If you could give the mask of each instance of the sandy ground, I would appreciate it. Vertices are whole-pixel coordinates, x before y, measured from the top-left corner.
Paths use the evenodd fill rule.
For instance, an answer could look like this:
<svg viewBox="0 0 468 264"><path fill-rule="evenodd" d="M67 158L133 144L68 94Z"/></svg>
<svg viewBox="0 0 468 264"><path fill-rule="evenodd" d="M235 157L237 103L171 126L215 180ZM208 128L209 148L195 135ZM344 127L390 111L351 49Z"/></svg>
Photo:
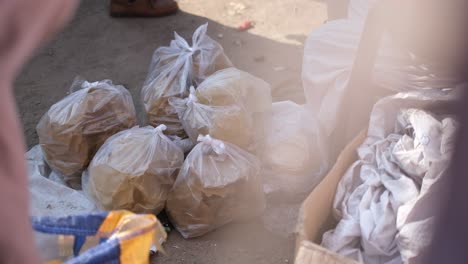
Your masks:
<svg viewBox="0 0 468 264"><path fill-rule="evenodd" d="M103 79L110 79L117 83L125 85L131 92L142 120L139 92L146 76L152 53L157 47L169 44L175 30L185 38L189 38L196 27L206 22L209 22L209 34L223 45L227 54L237 67L267 80L272 85L274 100L294 100L298 102L304 102L300 79L303 43L309 33L323 23L326 18L326 7L322 0L259 0L255 1L239 0L179 0L181 10L177 15L154 19L113 19L108 16L108 1L84 0L73 20L63 32L37 53L18 78L15 84L18 108L23 124L28 148L38 143L35 127L40 118L51 105L65 96L74 77L78 75L92 81ZM158 256L152 259L152 263L269 263L293 263L294 238L278 236L265 230L261 221L250 223L230 225L198 239L185 240L175 231L171 232L166 247L169 256ZM256 27L247 32L237 32L236 27L245 20L253 20Z"/></svg>

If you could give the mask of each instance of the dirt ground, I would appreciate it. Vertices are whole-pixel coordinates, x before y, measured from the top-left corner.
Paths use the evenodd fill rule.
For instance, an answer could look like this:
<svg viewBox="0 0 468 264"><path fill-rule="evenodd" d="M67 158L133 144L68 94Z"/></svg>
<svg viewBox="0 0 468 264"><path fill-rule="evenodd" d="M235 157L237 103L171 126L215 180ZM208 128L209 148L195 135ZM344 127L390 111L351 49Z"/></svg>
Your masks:
<svg viewBox="0 0 468 264"><path fill-rule="evenodd" d="M79 75L91 81L109 79L128 88L132 94L141 119L143 121L139 93L146 76L152 53L159 46L168 45L175 30L184 37L189 38L198 25L209 22L209 35L221 43L226 53L237 67L264 79L272 85L274 100L285 100L304 101L300 80L303 43L309 33L323 23L326 18L326 4L319 0L258 0L254 1L242 0L179 0L181 11L175 15L163 18L136 19L132 18L113 19L108 16L108 1L84 0L74 18L64 31L37 53L18 78L15 85L18 108L23 124L28 148L38 143L35 127L40 118L51 105L65 96L74 77ZM287 238L268 232L259 221L251 223L229 225L198 239L184 240L176 231L172 231L166 244L167 256L160 255L152 259L152 263L269 263L293 263L294 237ZM247 32L237 32L236 27L245 20L255 21L255 27Z"/></svg>

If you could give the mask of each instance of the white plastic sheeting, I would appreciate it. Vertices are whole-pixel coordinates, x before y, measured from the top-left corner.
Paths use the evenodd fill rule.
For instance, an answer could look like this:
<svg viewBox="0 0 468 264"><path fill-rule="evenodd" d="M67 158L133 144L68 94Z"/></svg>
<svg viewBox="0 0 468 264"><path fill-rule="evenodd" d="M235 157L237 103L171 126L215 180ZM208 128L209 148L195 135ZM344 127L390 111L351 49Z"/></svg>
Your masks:
<svg viewBox="0 0 468 264"><path fill-rule="evenodd" d="M437 190L441 179L445 177L452 151L457 123L446 109L442 105L452 102L456 97L457 91L431 91L402 93L382 99L375 105L371 115L367 139L358 150L359 158L348 170L339 183L334 204L334 210L339 222L335 229L326 233L323 238L323 246L345 256L351 257L366 264L381 264L414 263L429 244L432 230L433 219L437 211L434 209L440 197Z"/></svg>
<svg viewBox="0 0 468 264"><path fill-rule="evenodd" d="M57 176L55 172L52 172L44 160L43 154L40 146L35 146L24 155L27 161L29 176L30 206L30 215L35 216L64 216L74 214L88 213L96 210L96 206L88 199L82 191L78 191L65 186L60 177Z"/></svg>

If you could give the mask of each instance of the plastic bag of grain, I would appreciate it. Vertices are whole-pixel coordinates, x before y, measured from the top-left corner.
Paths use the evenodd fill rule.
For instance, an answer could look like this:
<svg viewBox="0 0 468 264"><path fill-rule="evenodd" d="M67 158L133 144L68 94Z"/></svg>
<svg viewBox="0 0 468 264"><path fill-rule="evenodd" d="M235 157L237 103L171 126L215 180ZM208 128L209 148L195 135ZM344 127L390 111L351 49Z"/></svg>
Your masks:
<svg viewBox="0 0 468 264"><path fill-rule="evenodd" d="M77 79L72 86L72 93L52 106L39 122L37 129L40 144L43 150L45 159L50 166L62 176L67 184L74 188L80 188L82 171L86 168L98 148L104 143L107 138L120 131L135 126L137 122L135 111L131 95L123 86L115 85L109 80L94 82L89 82Z"/></svg>
<svg viewBox="0 0 468 264"><path fill-rule="evenodd" d="M252 116L244 107L237 105L217 106L207 105L199 102L194 88L192 86L190 96L185 99L173 98L169 101L179 113L179 117L182 122L183 126L189 137L193 142L197 142L199 135L211 135L216 138L236 145L246 150L254 150L256 130L254 120Z"/></svg>
<svg viewBox="0 0 468 264"><path fill-rule="evenodd" d="M255 113L261 113L268 112L272 106L271 86L263 80L241 70L232 67L226 69L220 70L207 78L197 87L196 92L197 97L201 103L214 106L222 106L237 105L245 107L248 112Z"/></svg>
<svg viewBox="0 0 468 264"><path fill-rule="evenodd" d="M207 24L203 24L194 32L191 45L184 39L175 32L175 39L171 41L170 46L158 48L154 53L151 62L148 75L142 89L141 93L149 124L153 126L164 124L168 127L166 134L171 135L176 135L185 139L186 135L175 111L168 101L169 98L174 97L184 98L188 96L190 85L198 86L204 79L218 70L233 66L225 54L221 45L212 39L207 34Z"/></svg>
<svg viewBox="0 0 468 264"><path fill-rule="evenodd" d="M234 221L245 220L262 214L265 207L265 202L260 178L261 166L256 157L232 144L214 139L209 136L199 136L199 143L187 157L168 197L166 209L170 219L180 233L186 238L201 236L217 228Z"/></svg>
<svg viewBox="0 0 468 264"><path fill-rule="evenodd" d="M184 154L180 148L162 133L166 128L163 124L156 128L150 127L135 127L121 132L109 138L96 154L84 176L84 188L86 192L98 205L103 210L129 210L136 213L150 213L157 214L163 209L166 202L167 196L184 161Z"/></svg>
<svg viewBox="0 0 468 264"><path fill-rule="evenodd" d="M271 118L272 98L270 85L263 80L248 73L232 67L225 69L219 71L210 76L197 87L196 94L199 101L204 104L214 106L224 106L235 105L244 107L245 109L253 119L255 131L255 144L251 144L249 148L252 151L259 147L259 143L266 133L265 127Z"/></svg>

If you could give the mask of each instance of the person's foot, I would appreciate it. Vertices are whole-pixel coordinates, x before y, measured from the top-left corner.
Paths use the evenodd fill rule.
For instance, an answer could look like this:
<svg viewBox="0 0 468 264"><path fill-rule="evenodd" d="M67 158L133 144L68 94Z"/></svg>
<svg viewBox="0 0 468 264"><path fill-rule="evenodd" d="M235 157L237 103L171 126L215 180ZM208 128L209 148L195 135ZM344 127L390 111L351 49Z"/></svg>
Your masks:
<svg viewBox="0 0 468 264"><path fill-rule="evenodd" d="M175 13L178 9L178 5L176 1L172 0L111 0L110 15L116 17L127 17L131 16L140 17L155 17L169 15Z"/></svg>

